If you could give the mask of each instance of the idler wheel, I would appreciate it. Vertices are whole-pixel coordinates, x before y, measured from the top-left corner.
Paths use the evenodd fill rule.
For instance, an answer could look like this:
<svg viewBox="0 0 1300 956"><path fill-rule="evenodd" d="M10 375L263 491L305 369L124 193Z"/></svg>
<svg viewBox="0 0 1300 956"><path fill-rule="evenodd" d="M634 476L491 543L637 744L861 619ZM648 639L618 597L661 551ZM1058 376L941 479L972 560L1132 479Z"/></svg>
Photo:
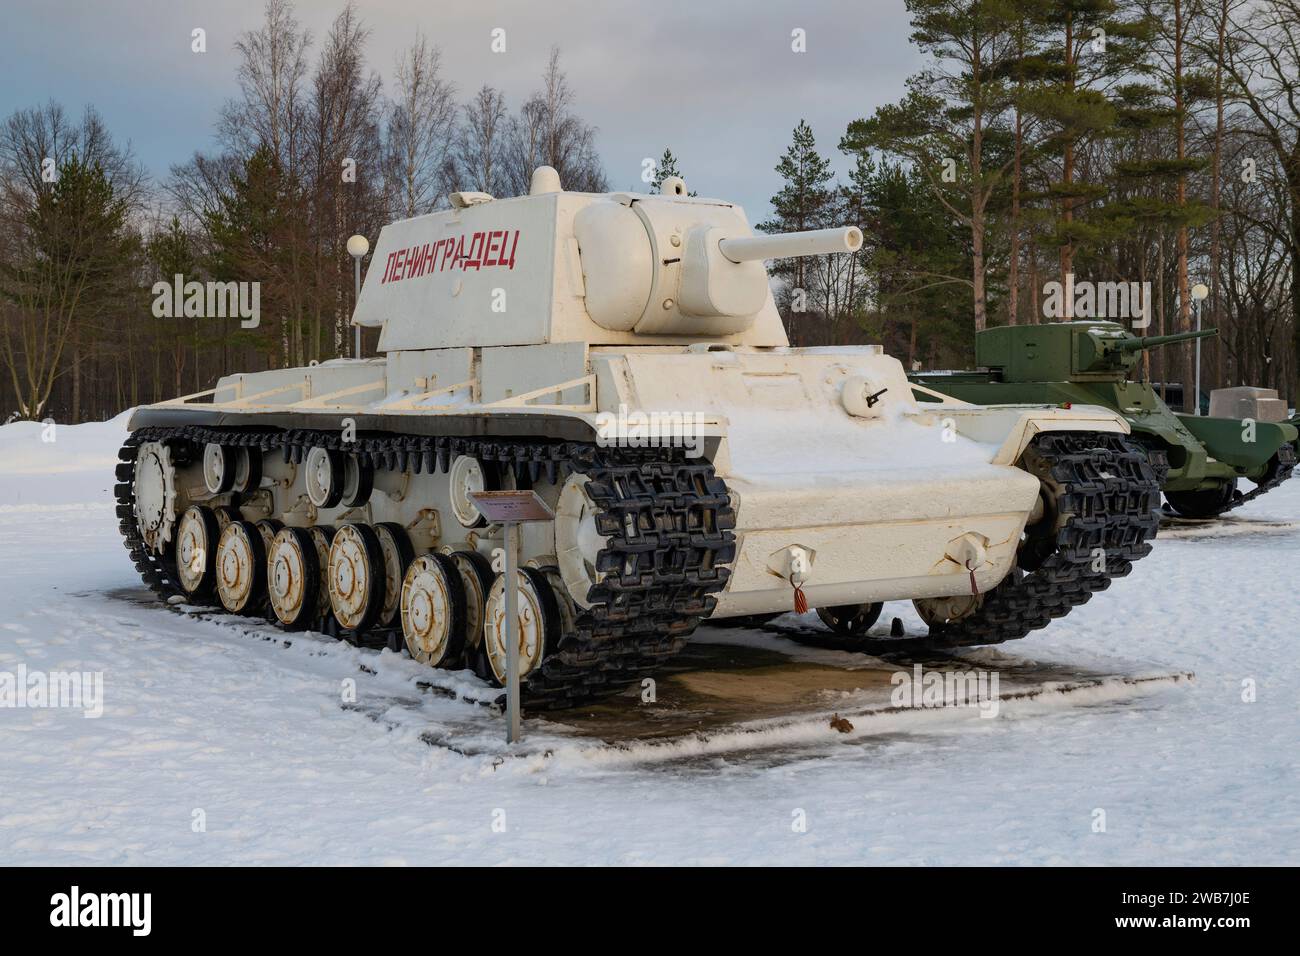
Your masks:
<svg viewBox="0 0 1300 956"><path fill-rule="evenodd" d="M556 598L543 574L534 568L521 568L516 573L516 585L518 596L518 615L516 639L519 649L519 675L521 680L538 667L546 656L554 650L559 638L560 620ZM503 575L497 577L488 596L485 610L484 651L494 680L501 685L505 684L507 673L506 642L509 638L506 632L505 579Z"/></svg>
<svg viewBox="0 0 1300 956"><path fill-rule="evenodd" d="M316 543L309 531L299 528L282 528L274 537L268 552L268 589L271 608L282 625L291 630L304 629L319 616L319 597L322 579L319 556Z"/></svg>
<svg viewBox="0 0 1300 956"><path fill-rule="evenodd" d="M384 595L378 623L383 626L391 626L397 623L405 574L408 567L414 559L414 550L407 532L399 523L378 523L374 529L378 538L383 557Z"/></svg>
<svg viewBox="0 0 1300 956"><path fill-rule="evenodd" d="M218 595L222 605L232 613L252 615L260 611L266 592L266 549L262 533L254 524L244 521L231 521L220 535L217 551L216 579Z"/></svg>
<svg viewBox="0 0 1300 956"><path fill-rule="evenodd" d="M132 489L135 513L144 543L155 553L163 554L171 542L177 518L176 505L175 470L170 448L166 443L154 441L141 444L137 455Z"/></svg>
<svg viewBox="0 0 1300 956"><path fill-rule="evenodd" d="M215 586L217 549L221 531L217 516L211 509L197 505L187 509L178 522L177 531L176 560L178 581L193 603L206 603L212 600Z"/></svg>
<svg viewBox="0 0 1300 956"><path fill-rule="evenodd" d="M385 579L383 556L379 539L373 528L363 524L348 524L338 529L331 544L329 559L329 585L331 608L340 625L346 630L361 631L370 628L379 617L384 601Z"/></svg>
<svg viewBox="0 0 1300 956"><path fill-rule="evenodd" d="M1196 491L1165 491L1165 498L1174 511L1185 518L1206 519L1216 517L1229 509L1233 502L1236 491L1236 479L1209 489Z"/></svg>
<svg viewBox="0 0 1300 956"><path fill-rule="evenodd" d="M400 606L401 625L407 649L413 659L435 667L451 664L459 660L464 650L466 606L464 583L455 561L443 554L431 553L414 558L404 576Z"/></svg>
<svg viewBox="0 0 1300 956"><path fill-rule="evenodd" d="M607 545L607 538L598 532L596 521L599 510L585 490L589 479L586 475L572 474L565 481L559 497L554 525L559 572L572 600L583 609L591 606L588 596L592 587L601 582L605 576L596 569L599 554Z"/></svg>

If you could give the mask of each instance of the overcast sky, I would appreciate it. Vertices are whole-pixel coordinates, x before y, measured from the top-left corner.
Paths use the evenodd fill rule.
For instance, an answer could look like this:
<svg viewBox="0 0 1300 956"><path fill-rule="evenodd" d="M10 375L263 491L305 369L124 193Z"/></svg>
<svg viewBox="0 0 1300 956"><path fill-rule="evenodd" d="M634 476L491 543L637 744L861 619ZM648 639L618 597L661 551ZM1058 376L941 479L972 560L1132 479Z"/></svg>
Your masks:
<svg viewBox="0 0 1300 956"><path fill-rule="evenodd" d="M740 201L755 221L766 215L780 180L773 169L800 117L812 124L820 149L847 168L836 147L847 123L902 95L904 78L921 64L909 42L903 0L660 0L515 1L365 0L357 5L372 33L368 48L371 65L389 84L397 54L420 29L442 49L447 76L465 93L488 83L504 89L512 112L537 85L551 44L559 44L580 115L599 128L598 146L615 189L640 188L641 162L671 145L689 186L704 195ZM100 110L116 137L130 140L138 158L158 177L198 149L210 149L218 107L237 92L235 38L261 22L261 0L5 0L0 30L0 110L4 114L54 98L75 114L88 102ZM341 0L299 0L296 12L301 25L319 39L342 6ZM207 54L190 52L190 33L196 26L207 30ZM498 27L506 29L507 53L490 52L490 32ZM807 52L791 52L791 32L805 30Z"/></svg>

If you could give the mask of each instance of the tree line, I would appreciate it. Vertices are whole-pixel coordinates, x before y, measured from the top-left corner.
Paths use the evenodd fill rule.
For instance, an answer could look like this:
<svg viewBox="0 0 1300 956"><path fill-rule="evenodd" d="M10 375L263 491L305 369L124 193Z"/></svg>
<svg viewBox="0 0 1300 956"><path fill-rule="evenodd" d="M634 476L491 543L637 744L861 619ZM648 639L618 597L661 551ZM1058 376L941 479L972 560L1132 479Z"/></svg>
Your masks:
<svg viewBox="0 0 1300 956"><path fill-rule="evenodd" d="M1153 336L1192 329L1195 285L1208 287L1201 320L1222 333L1204 346L1203 387L1243 384L1272 386L1295 402L1300 308L1300 4L1295 0L907 0L914 42L928 59L900 99L848 124L838 144L852 166L840 181L803 122L777 167L785 185L771 201L776 215L760 227L777 231L858 222L867 242L857 255L782 262L779 302L793 339L800 343L879 341L910 364L961 368L971 364L974 333L989 326L1099 317L1065 297L1065 314L1054 313L1048 283L1146 283L1151 293L1140 314L1118 317ZM1150 352L1142 371L1154 381L1192 381L1191 345Z"/></svg>
<svg viewBox="0 0 1300 956"><path fill-rule="evenodd" d="M1190 329L1193 285L1208 285L1202 320L1223 333L1205 348L1204 383L1271 385L1296 401L1300 272L1300 0L907 0L914 42L927 59L900 99L848 123L837 142L849 171L840 178L803 121L776 167L783 183L759 229L786 231L858 223L867 241L859 253L774 262L778 306L795 345L879 342L911 367L968 367L980 328L1089 316L1051 313L1050 283L1136 283L1150 290L1144 335ZM386 85L365 56L369 31L349 4L318 42L299 26L290 0L267 0L263 22L235 44L239 90L216 117L213 146L153 179L92 108L73 118L55 102L16 111L0 124L0 401L0 418L100 419L137 404L210 388L222 373L310 363L350 353L353 276L345 240L354 232L374 237L386 222L439 209L455 189L522 195L536 165L554 165L568 190L607 191L593 127L578 115L557 48L552 50L536 91L513 111L499 88L461 91L444 71L438 48L421 35L399 54ZM200 281L260 280L260 322L153 314L152 287L177 275ZM1142 372L1156 382L1191 381L1191 347L1152 352ZM671 150L664 150L649 188L680 171Z"/></svg>
<svg viewBox="0 0 1300 956"><path fill-rule="evenodd" d="M216 121L214 149L196 153L155 182L92 107L73 118L57 102L16 111L0 124L0 330L1 418L103 419L133 405L210 388L223 373L317 362L350 353L354 274L345 241L354 232L374 237L385 223L444 207L449 192L471 189L505 196L525 193L534 167L553 165L568 189L605 191L608 187L595 146L595 129L577 115L558 49L552 49L537 90L512 112L503 92L489 85L465 94L446 75L438 48L421 35L399 55L387 88L365 57L369 32L351 3L340 12L318 44L299 24L289 0L268 0L262 25L240 37L235 48L240 93L224 105ZM152 287L177 275L196 282L258 280L261 317L255 328L234 318L154 316Z"/></svg>

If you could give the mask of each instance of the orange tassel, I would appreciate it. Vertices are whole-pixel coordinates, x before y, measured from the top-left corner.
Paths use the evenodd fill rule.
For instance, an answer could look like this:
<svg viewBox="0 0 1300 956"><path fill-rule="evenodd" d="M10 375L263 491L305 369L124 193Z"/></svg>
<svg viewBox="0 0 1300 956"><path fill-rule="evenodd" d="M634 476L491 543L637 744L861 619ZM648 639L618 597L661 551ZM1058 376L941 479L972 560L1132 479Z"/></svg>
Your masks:
<svg viewBox="0 0 1300 956"><path fill-rule="evenodd" d="M794 609L797 614L805 614L809 609L808 603L805 595L801 587L795 585L794 592Z"/></svg>

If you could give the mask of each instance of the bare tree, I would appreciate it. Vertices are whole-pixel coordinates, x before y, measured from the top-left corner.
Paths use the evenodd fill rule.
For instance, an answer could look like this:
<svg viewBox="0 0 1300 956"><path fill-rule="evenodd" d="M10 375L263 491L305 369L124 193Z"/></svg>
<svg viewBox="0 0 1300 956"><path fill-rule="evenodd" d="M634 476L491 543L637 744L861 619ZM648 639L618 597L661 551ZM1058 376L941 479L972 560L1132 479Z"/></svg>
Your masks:
<svg viewBox="0 0 1300 956"><path fill-rule="evenodd" d="M347 339L352 270L345 249L346 237L355 232L375 232L387 217L384 207L384 148L381 130L381 79L366 66L364 48L369 35L350 3L331 24L312 81L311 124L307 139L311 163L304 184L309 221L304 253L311 261L309 289L295 291L295 308L309 312L309 339L295 348L295 360L320 359L336 353ZM301 323L294 321L295 334L302 334ZM295 269L295 280L302 279Z"/></svg>
<svg viewBox="0 0 1300 956"><path fill-rule="evenodd" d="M395 214L409 217L433 211L445 190L448 158L451 154L456 123L455 86L442 76L440 50L418 34L416 40L399 58L396 70L396 94L388 112L387 148Z"/></svg>
<svg viewBox="0 0 1300 956"><path fill-rule="evenodd" d="M1232 95L1254 118L1250 129L1258 146L1270 151L1276 159L1286 186L1286 200L1291 218L1282 238L1289 252L1292 360L1293 375L1300 376L1300 0L1264 0L1233 9L1223 56L1223 66L1236 85ZM1300 380L1292 379L1291 401L1300 401ZM1262 157L1246 156L1252 170L1262 165Z"/></svg>
<svg viewBox="0 0 1300 956"><path fill-rule="evenodd" d="M510 124L509 144L507 150L507 176L511 191L516 194L527 193L533 170L539 165L549 165L556 169L564 188L572 191L603 192L608 190L608 183L595 148L596 128L585 122L572 111L573 92L561 67L559 47L552 47L540 90L527 101Z"/></svg>
<svg viewBox="0 0 1300 956"><path fill-rule="evenodd" d="M485 84L462 109L451 155L447 163L449 180L457 189L479 191L497 194L509 188L505 176L505 155L508 118L504 95L496 89Z"/></svg>
<svg viewBox="0 0 1300 956"><path fill-rule="evenodd" d="M312 40L308 32L301 31L289 0L266 0L264 23L260 29L242 34L234 46L240 55L239 83L242 99L225 104L218 129L225 140L246 156L261 145L267 146L289 171L295 170L305 121L304 87L308 70L306 56Z"/></svg>

